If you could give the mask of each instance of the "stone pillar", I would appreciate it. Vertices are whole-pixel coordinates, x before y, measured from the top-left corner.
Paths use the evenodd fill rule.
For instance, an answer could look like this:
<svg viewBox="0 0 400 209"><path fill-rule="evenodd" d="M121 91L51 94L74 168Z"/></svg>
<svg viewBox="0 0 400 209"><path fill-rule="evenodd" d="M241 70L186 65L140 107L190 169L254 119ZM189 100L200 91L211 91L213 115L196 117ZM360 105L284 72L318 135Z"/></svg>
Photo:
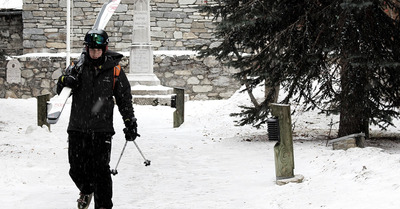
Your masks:
<svg viewBox="0 0 400 209"><path fill-rule="evenodd" d="M153 68L153 53L151 44L150 29L150 0L134 0L133 30L132 39L132 43L130 51L130 69L127 77L132 87L133 101L135 104L148 105L170 105L170 96L173 92L172 88L161 86L160 81L154 73Z"/></svg>
<svg viewBox="0 0 400 209"><path fill-rule="evenodd" d="M150 31L150 5L149 0L134 0L133 30L132 39L132 45L130 51L130 71L128 75L128 79L132 86L139 85L153 86L160 85L160 81L156 76L153 71L153 53L151 44Z"/></svg>

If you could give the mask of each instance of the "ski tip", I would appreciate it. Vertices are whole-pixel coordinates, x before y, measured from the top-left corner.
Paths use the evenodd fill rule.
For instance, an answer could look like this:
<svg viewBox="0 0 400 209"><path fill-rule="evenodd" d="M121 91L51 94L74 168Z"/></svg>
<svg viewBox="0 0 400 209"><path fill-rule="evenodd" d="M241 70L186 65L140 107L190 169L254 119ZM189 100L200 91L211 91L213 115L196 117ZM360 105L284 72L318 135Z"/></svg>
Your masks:
<svg viewBox="0 0 400 209"><path fill-rule="evenodd" d="M47 121L49 124L53 124L57 123L58 120L60 115L61 115L61 112L53 112L55 113L51 113L47 115Z"/></svg>
<svg viewBox="0 0 400 209"><path fill-rule="evenodd" d="M58 119L47 119L47 123L50 124L56 124L58 121Z"/></svg>

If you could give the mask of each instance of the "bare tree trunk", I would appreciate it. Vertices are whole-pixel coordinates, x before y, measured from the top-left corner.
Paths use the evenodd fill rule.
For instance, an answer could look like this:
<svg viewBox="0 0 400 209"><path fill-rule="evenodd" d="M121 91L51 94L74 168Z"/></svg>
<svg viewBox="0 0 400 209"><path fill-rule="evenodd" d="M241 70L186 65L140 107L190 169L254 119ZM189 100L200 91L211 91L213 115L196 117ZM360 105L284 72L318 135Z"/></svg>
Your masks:
<svg viewBox="0 0 400 209"><path fill-rule="evenodd" d="M368 107L364 104L366 104L368 98L366 94L365 87L368 81L366 80L365 70L359 67L354 68L347 64L342 65L341 80L341 84L342 90L341 95L340 118L340 122L339 126L338 137L339 137L362 132L368 134L368 120L369 116L368 111Z"/></svg>
<svg viewBox="0 0 400 209"><path fill-rule="evenodd" d="M265 98L268 98L268 96L272 90L275 90L274 95L273 95L271 103L277 103L279 94L280 86L278 85L274 87L272 87L265 85Z"/></svg>
<svg viewBox="0 0 400 209"><path fill-rule="evenodd" d="M247 92L250 98L250 99L252 102L254 106L254 107L258 107L260 106L258 102L254 96L252 92L252 90L253 89L249 88L249 84L247 83L245 83L246 89L247 87Z"/></svg>

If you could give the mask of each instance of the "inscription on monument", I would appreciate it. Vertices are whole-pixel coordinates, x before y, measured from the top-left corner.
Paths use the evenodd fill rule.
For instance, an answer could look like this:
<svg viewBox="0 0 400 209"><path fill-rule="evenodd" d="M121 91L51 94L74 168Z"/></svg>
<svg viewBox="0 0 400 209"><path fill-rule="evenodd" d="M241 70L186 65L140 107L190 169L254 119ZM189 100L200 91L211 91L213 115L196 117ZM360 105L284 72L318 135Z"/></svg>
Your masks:
<svg viewBox="0 0 400 209"><path fill-rule="evenodd" d="M152 73L150 72L149 71L150 65L150 61L149 59L151 51L150 49L143 49L133 48L132 51L132 69L134 73Z"/></svg>
<svg viewBox="0 0 400 209"><path fill-rule="evenodd" d="M141 29L145 28L149 25L148 20L148 15L146 11L136 11L134 15L134 29Z"/></svg>

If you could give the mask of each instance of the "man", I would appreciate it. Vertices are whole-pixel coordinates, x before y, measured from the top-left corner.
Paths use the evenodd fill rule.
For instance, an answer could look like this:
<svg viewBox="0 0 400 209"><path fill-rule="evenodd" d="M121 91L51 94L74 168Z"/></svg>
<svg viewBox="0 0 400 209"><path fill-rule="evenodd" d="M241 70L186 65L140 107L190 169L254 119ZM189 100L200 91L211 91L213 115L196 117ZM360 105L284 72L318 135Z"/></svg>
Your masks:
<svg viewBox="0 0 400 209"><path fill-rule="evenodd" d="M80 191L80 196L78 200L78 209L87 209L94 194L95 209L111 209L113 205L112 200L112 181L109 163L110 159L112 136L115 134L113 126L113 114L114 104L116 103L124 121L126 127L125 132L126 140L134 140L137 136L137 125L132 104L131 88L126 76L118 64L123 55L108 50L108 36L106 32L102 30L89 30L86 35L84 42L85 48L77 64L69 66L64 75L61 76L57 85L57 93L59 94L64 86L72 88L72 104L69 125L67 130L68 134L68 154L70 166L69 174Z"/></svg>

